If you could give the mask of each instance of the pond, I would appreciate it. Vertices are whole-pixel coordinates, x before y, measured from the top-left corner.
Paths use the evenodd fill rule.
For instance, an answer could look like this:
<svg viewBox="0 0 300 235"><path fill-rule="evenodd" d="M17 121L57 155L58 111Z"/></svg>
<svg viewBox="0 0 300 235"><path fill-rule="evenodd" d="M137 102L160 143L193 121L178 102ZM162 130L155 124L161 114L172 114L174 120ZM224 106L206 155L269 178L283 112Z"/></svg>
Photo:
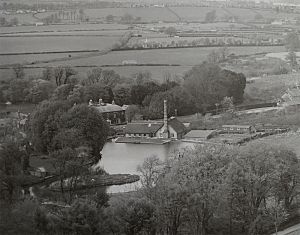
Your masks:
<svg viewBox="0 0 300 235"><path fill-rule="evenodd" d="M171 154L182 150L187 147L193 147L193 144L179 141L175 141L170 143L162 145L140 144L132 144L118 143L110 142L106 143L102 151L102 155L103 157L99 165L104 168L105 171L111 174L138 174L137 170L137 166L142 164L146 158L154 155L158 157L159 159L164 160ZM138 187L138 183L119 186L111 186L108 191L109 193L124 192L131 191Z"/></svg>

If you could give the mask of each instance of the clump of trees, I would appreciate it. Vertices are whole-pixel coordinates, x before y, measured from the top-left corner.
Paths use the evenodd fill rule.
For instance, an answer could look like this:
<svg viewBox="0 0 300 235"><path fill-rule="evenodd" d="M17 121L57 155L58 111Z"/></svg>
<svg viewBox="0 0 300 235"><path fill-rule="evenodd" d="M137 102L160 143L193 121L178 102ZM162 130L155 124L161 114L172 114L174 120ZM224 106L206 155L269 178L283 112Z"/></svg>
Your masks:
<svg viewBox="0 0 300 235"><path fill-rule="evenodd" d="M19 103L26 102L38 104L44 100L61 101L67 101L73 104L86 104L91 100L97 102L100 98L106 103L112 103L112 101L119 105L136 105L140 111L138 112L148 119L156 119L162 117L163 109L163 104L161 100L168 99L168 115L188 115L197 112L206 112L215 108L215 104L221 102L224 97L233 97L234 104L242 103L246 80L244 75L227 70L223 70L219 66L212 63L202 63L201 65L195 66L183 76L183 80L177 79L168 74L166 74L164 83L153 80L150 72L140 72L134 75L130 78L122 77L113 70L107 70L100 68L96 68L88 72L86 78L79 78L76 71L70 67L46 68L40 78L26 78L22 65L16 65L14 68L15 77L0 84L0 102L6 102ZM226 48L217 52L222 58L227 56Z"/></svg>
<svg viewBox="0 0 300 235"><path fill-rule="evenodd" d="M211 23L215 22L217 16L216 15L216 10L213 10L211 11L207 13L206 12L205 21L207 23Z"/></svg>
<svg viewBox="0 0 300 235"><path fill-rule="evenodd" d="M265 234L269 231L277 229L279 224L286 220L293 207L297 202L299 173L299 161L293 152L283 147L266 146L257 142L246 147L238 148L207 146L188 149L174 156L165 163L154 157L149 159L139 168L142 176L142 195L155 205L157 222L156 227L157 231L164 231L168 234L179 234L184 231L190 234L217 234L221 232L228 234Z"/></svg>
<svg viewBox="0 0 300 235"><path fill-rule="evenodd" d="M209 108L214 106L216 103L220 103L225 96L233 97L233 102L236 104L242 103L243 99L244 90L246 85L246 79L244 75L240 73L236 73L228 70L224 70L217 66L213 64L204 63L194 67L189 71L185 74L184 79L184 85L183 85L188 92L191 96L198 111L206 112Z"/></svg>

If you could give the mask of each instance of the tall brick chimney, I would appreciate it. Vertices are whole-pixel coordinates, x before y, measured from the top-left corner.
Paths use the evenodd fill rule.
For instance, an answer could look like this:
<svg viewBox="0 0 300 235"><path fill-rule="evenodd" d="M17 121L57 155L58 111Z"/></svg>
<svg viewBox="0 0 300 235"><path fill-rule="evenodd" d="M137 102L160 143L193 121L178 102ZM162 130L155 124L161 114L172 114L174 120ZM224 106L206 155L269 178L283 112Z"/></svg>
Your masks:
<svg viewBox="0 0 300 235"><path fill-rule="evenodd" d="M163 124L164 122L163 127L163 138L169 138L168 131L168 123L167 108L167 100L164 100L164 115Z"/></svg>

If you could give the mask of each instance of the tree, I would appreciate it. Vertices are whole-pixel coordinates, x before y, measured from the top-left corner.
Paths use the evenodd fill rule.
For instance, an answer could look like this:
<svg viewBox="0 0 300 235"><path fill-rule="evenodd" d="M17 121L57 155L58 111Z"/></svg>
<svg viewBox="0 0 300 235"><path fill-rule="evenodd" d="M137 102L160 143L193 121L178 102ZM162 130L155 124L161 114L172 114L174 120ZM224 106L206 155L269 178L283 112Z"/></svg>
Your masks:
<svg viewBox="0 0 300 235"><path fill-rule="evenodd" d="M136 84L138 85L142 85L144 84L152 81L152 76L151 72L147 71L143 71L145 72L140 72L134 75L134 76L136 79Z"/></svg>
<svg viewBox="0 0 300 235"><path fill-rule="evenodd" d="M50 222L53 226L52 230L52 234L57 234L62 232L64 234L76 234L80 235L89 234L107 234L107 231L102 229L105 228L104 217L102 217L102 210L97 210L96 203L91 200L77 199L71 206L64 209L58 214L54 217L51 218Z"/></svg>
<svg viewBox="0 0 300 235"><path fill-rule="evenodd" d="M98 83L103 87L110 87L111 89L115 87L120 81L121 80L120 75L115 72L114 70L102 70L101 68L97 68L88 73L87 84L87 85L91 85L97 83Z"/></svg>
<svg viewBox="0 0 300 235"><path fill-rule="evenodd" d="M115 103L121 106L125 104L127 105L131 104L131 90L130 86L122 84L120 85L116 85L113 90L114 95L114 99Z"/></svg>
<svg viewBox="0 0 300 235"><path fill-rule="evenodd" d="M232 97L227 97L228 96L224 97L224 98L221 103L223 109L224 109L228 112L234 112L234 108L233 99Z"/></svg>
<svg viewBox="0 0 300 235"><path fill-rule="evenodd" d="M155 208L153 204L148 200L143 198L137 199L132 198L128 200L122 200L118 201L117 208L114 209L113 219L119 222L117 226L120 228L119 234L133 235L138 234L152 234L155 230Z"/></svg>
<svg viewBox="0 0 300 235"><path fill-rule="evenodd" d="M293 68L297 66L298 65L296 53L293 51L289 51L289 52L286 58L290 64Z"/></svg>
<svg viewBox="0 0 300 235"><path fill-rule="evenodd" d="M80 184L86 180L89 173L90 159L87 153L84 157L80 157L80 152L83 148L76 148L64 147L64 148L51 152L50 156L53 160L53 166L57 175L59 176L59 183L57 182L53 183L51 186L59 189L62 197L65 203L70 204L73 202L76 193ZM69 143L71 142L70 135L63 140ZM80 145L79 141L75 141ZM77 137L73 135L72 137Z"/></svg>
<svg viewBox="0 0 300 235"><path fill-rule="evenodd" d="M177 31L176 28L172 27L167 27L169 28L166 28L164 32L170 36L172 36L176 35Z"/></svg>
<svg viewBox="0 0 300 235"><path fill-rule="evenodd" d="M140 113L140 108L136 105L131 105L125 110L125 114L127 122L132 122L130 121L134 120L135 116Z"/></svg>
<svg viewBox="0 0 300 235"><path fill-rule="evenodd" d="M152 156L150 157L145 159L143 163L137 167L137 171L139 172L141 179L142 188L142 192L145 197L149 199L154 199L155 195L153 195L154 191L154 189L156 186L160 178L160 176L164 171L165 164L156 156Z"/></svg>
<svg viewBox="0 0 300 235"><path fill-rule="evenodd" d="M55 81L57 86L73 83L75 82L71 79L73 75L75 75L77 72L70 67L66 66L68 67L58 67L54 69L54 75Z"/></svg>
<svg viewBox="0 0 300 235"><path fill-rule="evenodd" d="M107 15L106 17L106 21L110 23L114 21L114 16L112 15Z"/></svg>
<svg viewBox="0 0 300 235"><path fill-rule="evenodd" d="M113 70L103 70L100 82L104 87L108 87L112 89L113 88L119 83L120 79L120 75L118 74Z"/></svg>
<svg viewBox="0 0 300 235"><path fill-rule="evenodd" d="M40 80L36 80L32 81L31 89L29 90L29 94L27 95L26 100L32 103L34 103L36 104L42 101L50 98L55 88L55 86L52 82L39 79Z"/></svg>
<svg viewBox="0 0 300 235"><path fill-rule="evenodd" d="M58 86L54 91L51 97L51 100L58 101L63 101L67 100L67 98L71 95L69 94L73 91L74 87L72 84L65 84Z"/></svg>
<svg viewBox="0 0 300 235"><path fill-rule="evenodd" d="M53 77L54 77L54 73L53 69L54 68L48 67L44 70L43 71L42 79L48 81L52 81Z"/></svg>
<svg viewBox="0 0 300 235"><path fill-rule="evenodd" d="M83 21L84 19L84 14L85 16L84 9L80 8L82 9L79 9L79 15L80 21Z"/></svg>
<svg viewBox="0 0 300 235"><path fill-rule="evenodd" d="M160 91L161 89L159 85L154 82L147 82L143 84L133 85L131 88L131 100L133 104L142 105L144 100L146 96L151 95Z"/></svg>
<svg viewBox="0 0 300 235"><path fill-rule="evenodd" d="M134 21L134 17L131 15L127 13L125 14L121 17L121 22L127 24L132 24Z"/></svg>
<svg viewBox="0 0 300 235"><path fill-rule="evenodd" d="M288 215L287 211L284 206L283 203L275 198L268 198L268 199L266 202L267 214L271 219L274 225L276 235L278 234L278 229L281 224L287 220Z"/></svg>
<svg viewBox="0 0 300 235"><path fill-rule="evenodd" d="M297 33L293 32L289 33L288 33L285 38L285 44L286 48L290 51L297 51L299 49L300 45L300 41L298 36Z"/></svg>
<svg viewBox="0 0 300 235"><path fill-rule="evenodd" d="M187 149L170 157L158 178L155 184L153 195L155 195L153 202L157 209L157 220L160 222L158 226L160 230L172 234L178 234L179 228L185 229L190 234L199 234L203 235L207 234L211 227L210 226L216 217L221 216L216 212L220 211L220 207L224 204L225 198L220 196L224 194L224 185L226 177L226 173L230 160L230 156L229 151L224 147L204 146L193 149ZM216 224L211 226L218 226Z"/></svg>
<svg viewBox="0 0 300 235"><path fill-rule="evenodd" d="M21 64L17 64L13 66L13 70L15 74L15 77L18 79L23 79L25 75L23 66Z"/></svg>
<svg viewBox="0 0 300 235"><path fill-rule="evenodd" d="M265 212L265 203L268 199L271 194L272 196L273 185L278 176L278 172L276 169L276 158L280 159L281 154L278 147L268 146L262 143L253 143L242 149L238 157L234 158L228 171L228 189L232 192L231 197L231 202L230 202L233 218L236 224L241 226L242 230L246 231L250 234L257 234L259 227L259 223L263 223L263 215Z"/></svg>
<svg viewBox="0 0 300 235"><path fill-rule="evenodd" d="M86 105L81 105L71 106L74 105L66 101L47 101L41 103L31 116L30 124L31 136L32 142L37 150L46 153L53 151L62 149L65 147L85 146L86 147L91 148L91 155L97 162L101 157L100 151L101 151L106 141L108 133L108 128L107 124L103 119L100 113L95 109ZM71 136L68 134L72 134L71 137L67 138L70 142L65 142L68 144L64 144L61 136ZM74 132L65 132L72 129ZM74 135L75 131L76 135Z"/></svg>
<svg viewBox="0 0 300 235"><path fill-rule="evenodd" d="M9 100L13 103L18 103L25 102L27 97L30 93L30 85L31 87L30 81L23 79L14 79L10 81L9 88L6 95Z"/></svg>
<svg viewBox="0 0 300 235"><path fill-rule="evenodd" d="M23 176L23 166L22 168L23 155L24 153L20 150L18 144L11 142L4 144L0 149L0 199L5 201L11 203L20 197L21 191L21 183Z"/></svg>
<svg viewBox="0 0 300 235"><path fill-rule="evenodd" d="M299 165L300 163L295 153L283 146L273 147L277 153L274 156L276 160L276 171L277 175L273 185L274 189L273 195L280 201L282 200L284 204L283 204L286 209L289 210L291 209L291 206L299 193L300 193L299 189L300 176Z"/></svg>
<svg viewBox="0 0 300 235"><path fill-rule="evenodd" d="M201 65L195 66L189 71L185 74L184 79L184 86L186 90L192 97L194 101L196 109L204 112L210 107L214 107L216 103L220 103L222 99L226 96L233 97L234 103L241 103L243 99L243 95L246 84L246 79L243 74L237 73L227 70L222 70L219 66L207 63L202 63Z"/></svg>
<svg viewBox="0 0 300 235"><path fill-rule="evenodd" d="M211 11L207 13L206 12L205 21L207 23L211 23L215 22L216 18L216 10L213 10Z"/></svg>

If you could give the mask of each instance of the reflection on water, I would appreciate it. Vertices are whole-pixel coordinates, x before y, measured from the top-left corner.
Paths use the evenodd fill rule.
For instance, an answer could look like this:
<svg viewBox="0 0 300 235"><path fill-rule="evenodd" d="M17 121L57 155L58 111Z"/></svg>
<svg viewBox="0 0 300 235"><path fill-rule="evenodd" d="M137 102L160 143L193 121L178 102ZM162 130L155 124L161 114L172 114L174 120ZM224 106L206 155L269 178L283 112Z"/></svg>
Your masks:
<svg viewBox="0 0 300 235"><path fill-rule="evenodd" d="M103 167L105 171L111 174L137 174L137 166L143 163L144 160L149 157L155 155L161 160L165 160L169 155L178 151L183 151L181 150L185 148L194 146L190 143L185 143L180 141L176 141L168 144L162 145L140 144L136 144L114 143L112 142L106 143L102 151L103 158L99 164ZM137 184L131 184L120 186L114 186L110 187L109 192L122 192L134 190L138 186L138 182Z"/></svg>

